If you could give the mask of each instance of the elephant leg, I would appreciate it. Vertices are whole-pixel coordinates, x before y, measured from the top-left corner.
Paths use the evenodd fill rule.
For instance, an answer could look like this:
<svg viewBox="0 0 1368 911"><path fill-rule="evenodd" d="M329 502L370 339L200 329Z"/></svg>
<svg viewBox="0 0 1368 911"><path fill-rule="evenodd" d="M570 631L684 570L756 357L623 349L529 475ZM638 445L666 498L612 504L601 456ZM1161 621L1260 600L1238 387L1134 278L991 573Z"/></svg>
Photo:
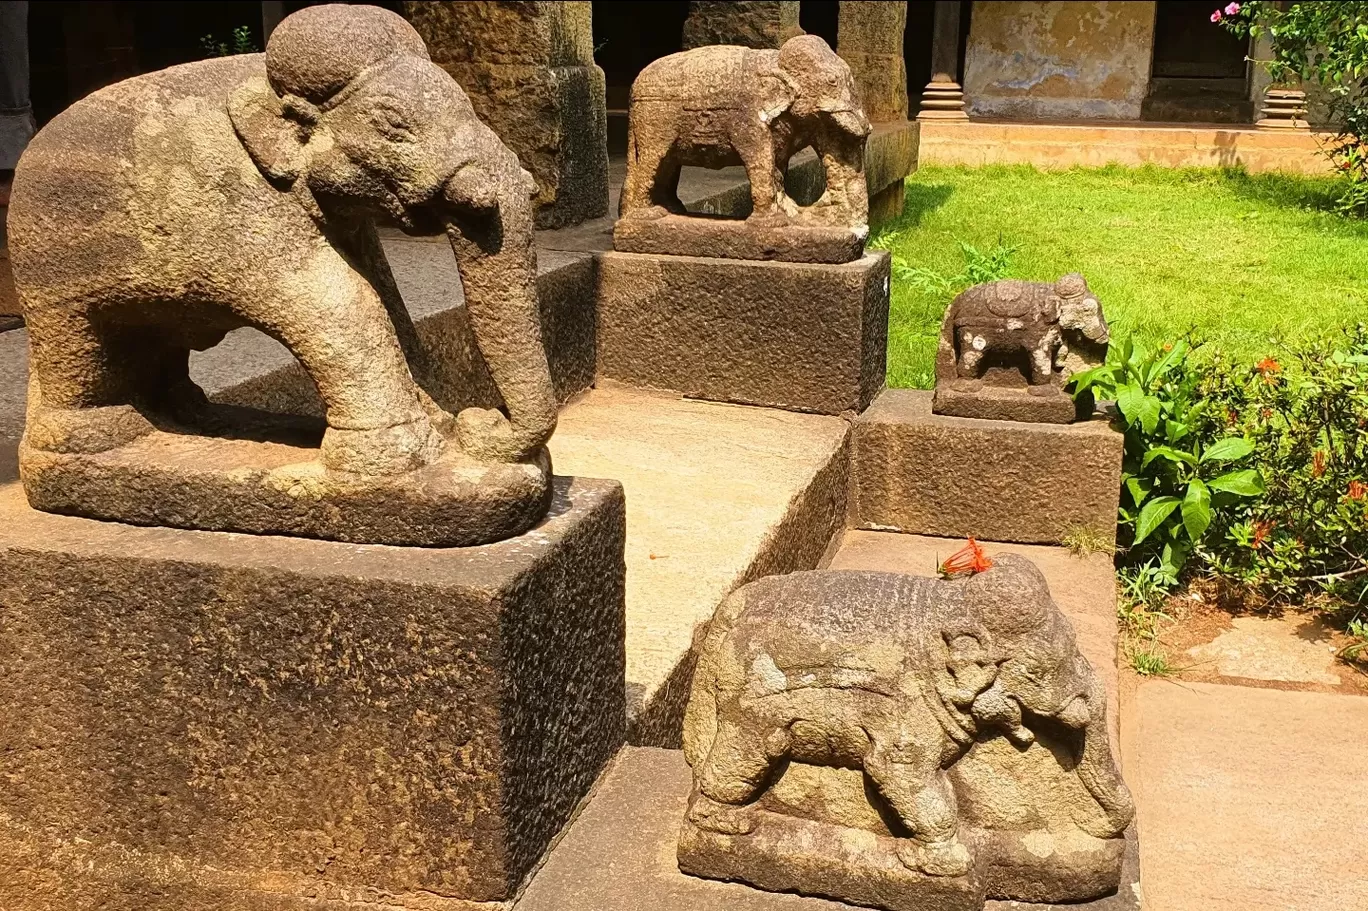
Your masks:
<svg viewBox="0 0 1368 911"><path fill-rule="evenodd" d="M957 840L958 810L953 787L935 757L901 749L876 736L865 759L864 769L913 838L899 844L899 858L907 866L935 876L959 876L968 872L971 860L968 850Z"/></svg>
<svg viewBox="0 0 1368 911"><path fill-rule="evenodd" d="M1049 384L1053 377L1054 360L1052 351L1050 346L1043 344L1031 350L1031 384L1038 386Z"/></svg>
<svg viewBox="0 0 1368 911"><path fill-rule="evenodd" d="M624 186L620 214L629 218L652 218L662 216L671 209L670 201L675 199L680 166L669 158L670 147L654 141L634 142L635 160L630 164Z"/></svg>
<svg viewBox="0 0 1368 911"><path fill-rule="evenodd" d="M768 125L757 122L751 130L735 137L734 146L741 158L748 177L753 210L748 220L759 222L787 223L788 216L784 209L786 198L784 192L784 174L787 168L787 155L780 162L781 150L776 149Z"/></svg>
<svg viewBox="0 0 1368 911"><path fill-rule="evenodd" d="M711 799L727 804L742 804L752 799L762 788L773 763L767 750L763 733L741 723L719 718L717 731L702 769L696 775L701 791Z"/></svg>
<svg viewBox="0 0 1368 911"><path fill-rule="evenodd" d="M977 378L982 377L984 353L986 348L971 329L961 329L959 336L959 348L958 371L959 376L966 378ZM981 344L975 345L977 339Z"/></svg>
<svg viewBox="0 0 1368 911"><path fill-rule="evenodd" d="M60 305L25 310L31 352L30 365L29 418L26 423L25 444L34 448L56 452L101 452L121 446L155 429L134 407L135 386L127 358L121 358L109 327L96 324L86 308Z"/></svg>
<svg viewBox="0 0 1368 911"><path fill-rule="evenodd" d="M299 277L297 293L266 308L272 317L260 327L281 341L299 360L316 385L326 411L327 425L320 456L325 466L333 470L369 475L399 474L422 466L436 459L442 443L423 410L389 314L374 290L349 268L343 273Z"/></svg>

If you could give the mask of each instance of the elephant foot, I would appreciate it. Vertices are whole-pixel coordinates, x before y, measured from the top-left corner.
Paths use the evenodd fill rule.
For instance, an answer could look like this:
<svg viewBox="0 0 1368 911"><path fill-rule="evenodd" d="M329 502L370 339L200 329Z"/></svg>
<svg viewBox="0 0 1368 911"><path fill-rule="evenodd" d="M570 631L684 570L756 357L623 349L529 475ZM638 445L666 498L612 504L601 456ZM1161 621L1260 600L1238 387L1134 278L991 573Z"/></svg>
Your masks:
<svg viewBox="0 0 1368 911"><path fill-rule="evenodd" d="M793 219L778 207L767 212L755 213L746 218L746 224L765 229L781 228L789 225Z"/></svg>
<svg viewBox="0 0 1368 911"><path fill-rule="evenodd" d="M715 801L700 793L696 795L689 808L688 820L700 829L728 835L746 835L754 831L757 824L754 814L746 807L739 807Z"/></svg>
<svg viewBox="0 0 1368 911"><path fill-rule="evenodd" d="M529 447L518 437L512 424L504 413L497 410L473 407L464 409L457 415L456 422L457 437L463 451L474 460L485 462L511 462L522 461L527 457Z"/></svg>
<svg viewBox="0 0 1368 911"><path fill-rule="evenodd" d="M897 849L899 860L907 867L930 876L946 877L963 876L969 872L972 860L969 850L954 837L938 842L924 842L914 839L900 840Z"/></svg>
<svg viewBox="0 0 1368 911"><path fill-rule="evenodd" d="M39 406L25 430L25 445L33 449L62 453L98 453L121 447L153 431L155 427L132 405L120 405L65 409Z"/></svg>
<svg viewBox="0 0 1368 911"><path fill-rule="evenodd" d="M624 212L621 217L627 219L642 221L654 221L665 217L670 214L669 210L665 207L660 205L653 205L645 208L635 209Z"/></svg>
<svg viewBox="0 0 1368 911"><path fill-rule="evenodd" d="M441 453L441 439L425 416L407 423L372 429L359 430L328 428L323 439L321 461L329 470L367 476L388 476L406 473L432 463Z"/></svg>

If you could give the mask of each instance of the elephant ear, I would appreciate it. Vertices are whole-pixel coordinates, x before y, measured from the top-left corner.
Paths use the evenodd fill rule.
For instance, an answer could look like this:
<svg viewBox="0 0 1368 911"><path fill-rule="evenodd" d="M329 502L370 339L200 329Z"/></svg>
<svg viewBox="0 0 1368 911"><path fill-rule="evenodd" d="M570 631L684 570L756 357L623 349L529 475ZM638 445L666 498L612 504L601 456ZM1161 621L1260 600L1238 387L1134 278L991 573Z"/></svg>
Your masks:
<svg viewBox="0 0 1368 911"><path fill-rule="evenodd" d="M935 669L934 679L943 701L960 710L966 710L974 699L995 681L1000 662L990 636L980 625L965 623L941 630L941 656L944 665Z"/></svg>
<svg viewBox="0 0 1368 911"><path fill-rule="evenodd" d="M792 78L782 70L776 68L761 73L759 95L760 110L759 115L762 122L768 124L788 110L799 96L799 87Z"/></svg>
<svg viewBox="0 0 1368 911"><path fill-rule="evenodd" d="M228 101L228 113L236 133L257 167L272 181L292 182L300 176L304 167L304 125L288 111L284 101L274 91L264 76L254 76L236 90Z"/></svg>

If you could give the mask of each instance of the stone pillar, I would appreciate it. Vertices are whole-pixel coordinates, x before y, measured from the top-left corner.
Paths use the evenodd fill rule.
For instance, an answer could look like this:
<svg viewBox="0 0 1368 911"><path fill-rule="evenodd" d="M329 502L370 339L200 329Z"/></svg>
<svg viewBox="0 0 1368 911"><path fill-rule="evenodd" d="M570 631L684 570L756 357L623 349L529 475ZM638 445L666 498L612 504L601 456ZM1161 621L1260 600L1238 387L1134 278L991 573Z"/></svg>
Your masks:
<svg viewBox="0 0 1368 911"><path fill-rule="evenodd" d="M908 109L906 73L903 51L903 41L907 15L906 3L854 2L843 0L839 3L838 52L850 67L862 94L863 108L870 121L876 123L906 120Z"/></svg>
<svg viewBox="0 0 1368 911"><path fill-rule="evenodd" d="M1265 69L1251 62L1250 81L1251 99L1262 104L1255 119L1257 127L1263 129L1310 129L1307 117L1307 95L1298 84L1274 85ZM1251 57L1255 60L1266 60L1272 58L1273 50L1267 36L1262 36L1256 40Z"/></svg>
<svg viewBox="0 0 1368 911"><path fill-rule="evenodd" d="M563 227L608 214L608 193L605 82L604 72L594 63L590 2L453 2L405 2L403 11L426 41L433 60L453 76L470 97L477 114L516 153L538 183L537 227Z"/></svg>
<svg viewBox="0 0 1368 911"><path fill-rule="evenodd" d="M932 57L932 79L924 91L917 120L967 120L963 91L958 81L959 60L960 4L957 0L936 0L934 14Z"/></svg>
<svg viewBox="0 0 1368 911"><path fill-rule="evenodd" d="M803 33L799 20L799 2L771 0L741 0L737 2L701 2L695 0L689 4L689 13L683 29L683 47L687 49L708 45L726 44L739 45L755 48L777 48L787 39Z"/></svg>

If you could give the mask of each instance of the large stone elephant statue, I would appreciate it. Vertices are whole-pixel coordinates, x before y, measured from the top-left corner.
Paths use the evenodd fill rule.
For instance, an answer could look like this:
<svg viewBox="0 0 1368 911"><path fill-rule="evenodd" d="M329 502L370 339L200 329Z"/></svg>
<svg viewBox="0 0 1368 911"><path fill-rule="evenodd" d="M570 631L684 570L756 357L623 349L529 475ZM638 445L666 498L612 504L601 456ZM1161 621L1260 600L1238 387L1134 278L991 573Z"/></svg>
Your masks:
<svg viewBox="0 0 1368 911"><path fill-rule="evenodd" d="M535 459L555 427L557 409L540 332L530 201L534 184L513 153L477 118L460 86L431 61L419 35L401 17L376 7L338 5L306 8L282 21L263 53L196 62L117 83L74 104L39 132L18 165L8 223L14 270L30 334L34 386L25 443L29 450L90 453L122 446L165 418L192 425L207 403L187 373L188 352L214 345L231 329L252 325L284 343L312 378L327 412L320 461L332 472L391 477L431 464L450 440L479 463L512 463ZM380 217L413 234L449 234L475 339L506 410L472 408L451 416L422 390L429 371L376 235Z"/></svg>
<svg viewBox="0 0 1368 911"><path fill-rule="evenodd" d="M690 823L707 830L741 836L756 825L750 808L787 762L863 770L910 837L898 840L897 855L907 867L932 876L959 876L969 871L973 858L958 835L960 816L949 770L979 740L999 732L1023 749L1036 738L1031 725L1045 724L1075 750L1076 773L1092 803L1072 809L1077 827L1097 838L1114 838L1126 828L1134 814L1132 800L1116 769L1108 740L1105 695L1076 644L1072 628L1054 604L1040 570L1023 557L1002 554L991 569L970 578L948 582L899 574L851 571L814 571L766 578L739 588L718 610L702 642L685 724L684 745L697 789L690 810Z"/></svg>
<svg viewBox="0 0 1368 911"><path fill-rule="evenodd" d="M631 91L627 176L621 200L621 218L645 219L686 212L676 193L682 164L714 168L744 164L750 184L753 221L781 224L792 220L852 227L867 225L868 201L864 173L864 140L871 131L849 68L818 36L803 35L790 39L779 50L756 50L735 46L709 46L673 54L649 64L634 81ZM826 193L809 208L800 208L784 192L784 179L790 157L810 144L821 158L826 174Z"/></svg>

